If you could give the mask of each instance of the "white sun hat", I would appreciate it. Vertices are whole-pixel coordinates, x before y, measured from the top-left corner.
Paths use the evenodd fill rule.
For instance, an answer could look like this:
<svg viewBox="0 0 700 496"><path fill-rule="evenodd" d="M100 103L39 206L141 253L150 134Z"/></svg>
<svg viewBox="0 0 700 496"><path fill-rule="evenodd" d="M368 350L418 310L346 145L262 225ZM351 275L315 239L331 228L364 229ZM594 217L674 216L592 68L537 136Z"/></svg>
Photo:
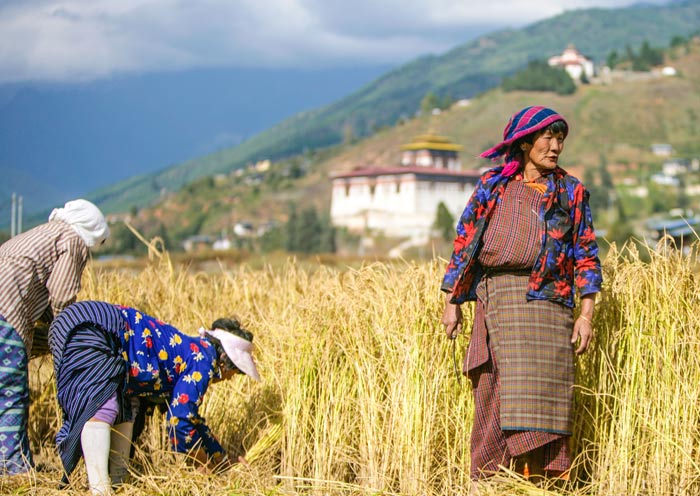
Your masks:
<svg viewBox="0 0 700 496"><path fill-rule="evenodd" d="M206 333L219 340L226 354L237 368L257 381L261 381L256 366L252 356L252 344L251 342L228 331L220 329L206 330Z"/></svg>

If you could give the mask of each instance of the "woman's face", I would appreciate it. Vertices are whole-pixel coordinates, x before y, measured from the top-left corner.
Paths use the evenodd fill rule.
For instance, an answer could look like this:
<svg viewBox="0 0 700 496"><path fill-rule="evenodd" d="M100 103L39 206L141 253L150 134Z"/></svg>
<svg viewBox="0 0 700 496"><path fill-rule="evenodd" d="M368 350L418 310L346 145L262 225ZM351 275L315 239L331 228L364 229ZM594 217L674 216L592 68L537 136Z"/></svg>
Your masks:
<svg viewBox="0 0 700 496"><path fill-rule="evenodd" d="M563 132L554 134L549 129L536 136L532 144L524 143L523 153L524 152L525 165L531 164L540 170L553 170L558 164L559 155L563 152L565 136Z"/></svg>
<svg viewBox="0 0 700 496"><path fill-rule="evenodd" d="M244 374L241 370L236 367L231 368L225 365L226 361L226 356L222 353L218 360L219 366L219 373L220 377L212 379L212 382L215 383L220 381L229 379L239 374Z"/></svg>

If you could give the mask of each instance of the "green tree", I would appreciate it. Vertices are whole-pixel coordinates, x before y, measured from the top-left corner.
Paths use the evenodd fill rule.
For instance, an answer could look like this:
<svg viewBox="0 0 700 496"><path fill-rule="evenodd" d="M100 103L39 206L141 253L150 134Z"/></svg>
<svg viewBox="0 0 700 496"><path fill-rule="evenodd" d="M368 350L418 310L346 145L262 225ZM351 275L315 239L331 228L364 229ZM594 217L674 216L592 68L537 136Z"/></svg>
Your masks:
<svg viewBox="0 0 700 496"><path fill-rule="evenodd" d="M454 102L454 98L450 95L444 95L442 99L441 98L440 107L442 109L447 109L451 107Z"/></svg>
<svg viewBox="0 0 700 496"><path fill-rule="evenodd" d="M665 214L672 208L676 207L676 195L673 187L663 185L659 185L653 182L650 182L649 187L649 199L652 201L650 206L652 213L661 213Z"/></svg>
<svg viewBox="0 0 700 496"><path fill-rule="evenodd" d="M323 215L320 219L321 232L319 246L319 251L323 253L336 253L336 228L332 224L329 215Z"/></svg>
<svg viewBox="0 0 700 496"><path fill-rule="evenodd" d="M420 106L420 110L422 114L430 114L434 108L441 108L441 103L439 98L432 91L428 91L425 95L421 101Z"/></svg>
<svg viewBox="0 0 700 496"><path fill-rule="evenodd" d="M594 217L604 210L607 206L607 196L597 182L595 176L595 170L591 168L586 168L582 179L584 184L590 195L589 204Z"/></svg>
<svg viewBox="0 0 700 496"><path fill-rule="evenodd" d="M673 36L670 42L670 47L675 48L686 45L688 43L688 39L682 36L676 35L674 36Z"/></svg>
<svg viewBox="0 0 700 496"><path fill-rule="evenodd" d="M620 61L620 58L618 53L616 50L612 50L608 55L606 60L606 64L610 69L614 69Z"/></svg>
<svg viewBox="0 0 700 496"><path fill-rule="evenodd" d="M608 241L616 243L619 246L621 246L634 237L635 233L631 225L623 218L618 217L618 220L610 226L609 233L606 237Z"/></svg>
<svg viewBox="0 0 700 496"><path fill-rule="evenodd" d="M607 164L607 159L605 155L601 153L599 156L599 165L598 169L600 177L600 183L602 187L608 191L613 191L615 188L614 184L613 179L608 169Z"/></svg>
<svg viewBox="0 0 700 496"><path fill-rule="evenodd" d="M687 184L684 176L679 176L679 182L677 198L677 206L685 211L690 205L690 199L687 193L686 188Z"/></svg>
<svg viewBox="0 0 700 496"><path fill-rule="evenodd" d="M319 216L315 208L311 207L306 208L298 215L295 205L290 205L290 216L285 228L286 234L286 240L285 247L288 252L311 253L334 253L336 249L335 237L336 233L335 228L331 225L329 216Z"/></svg>
<svg viewBox="0 0 700 496"><path fill-rule="evenodd" d="M436 216L433 226L440 234L445 241L449 241L454 238L455 232L455 219L449 211L444 202L440 202L437 207Z"/></svg>
<svg viewBox="0 0 700 496"><path fill-rule="evenodd" d="M276 226L264 233L260 239L260 249L263 253L267 253L279 250L284 250L286 247L287 237L286 226Z"/></svg>
<svg viewBox="0 0 700 496"><path fill-rule="evenodd" d="M286 233L285 246L286 251L291 252L295 252L299 250L300 242L300 220L295 205L291 204L289 207L289 216L285 228Z"/></svg>
<svg viewBox="0 0 700 496"><path fill-rule="evenodd" d="M103 253L108 254L120 254L124 255L129 254L136 254L139 250L139 248L143 246L123 222L118 222L110 225L110 236L103 247L99 250Z"/></svg>
<svg viewBox="0 0 700 496"><path fill-rule="evenodd" d="M156 231L156 236L160 237L162 241L165 248L171 251L174 247L171 242L167 229L163 223L161 222L158 227Z"/></svg>
<svg viewBox="0 0 700 496"><path fill-rule="evenodd" d="M639 59L650 68L651 67L662 65L664 61L664 57L663 50L658 48L654 48L650 46L649 42L645 40L642 44L639 55Z"/></svg>
<svg viewBox="0 0 700 496"><path fill-rule="evenodd" d="M505 92L518 90L527 91L549 91L564 95L573 94L576 90L576 86L570 75L563 69L550 66L546 61L540 60L530 62L526 68L503 80L502 87Z"/></svg>
<svg viewBox="0 0 700 496"><path fill-rule="evenodd" d="M312 206L302 211L300 219L299 234L299 243L296 250L305 253L318 253L320 244L321 234L321 227L316 210Z"/></svg>

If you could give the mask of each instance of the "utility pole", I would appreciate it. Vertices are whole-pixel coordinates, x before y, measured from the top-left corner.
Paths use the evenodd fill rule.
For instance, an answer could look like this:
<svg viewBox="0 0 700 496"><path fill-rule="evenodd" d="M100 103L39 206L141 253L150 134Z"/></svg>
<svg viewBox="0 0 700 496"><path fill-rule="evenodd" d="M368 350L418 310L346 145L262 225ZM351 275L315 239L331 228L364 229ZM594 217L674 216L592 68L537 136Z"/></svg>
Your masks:
<svg viewBox="0 0 700 496"><path fill-rule="evenodd" d="M19 196L18 201L17 227L17 234L21 234L22 232L23 207L23 196Z"/></svg>
<svg viewBox="0 0 700 496"><path fill-rule="evenodd" d="M23 201L23 197L19 196L15 193L12 193L11 210L11 220L10 237L13 237L22 232L22 219Z"/></svg>
<svg viewBox="0 0 700 496"><path fill-rule="evenodd" d="M16 195L13 191L12 195L11 204L11 222L10 237L14 237L16 233L16 227L15 223L16 219Z"/></svg>

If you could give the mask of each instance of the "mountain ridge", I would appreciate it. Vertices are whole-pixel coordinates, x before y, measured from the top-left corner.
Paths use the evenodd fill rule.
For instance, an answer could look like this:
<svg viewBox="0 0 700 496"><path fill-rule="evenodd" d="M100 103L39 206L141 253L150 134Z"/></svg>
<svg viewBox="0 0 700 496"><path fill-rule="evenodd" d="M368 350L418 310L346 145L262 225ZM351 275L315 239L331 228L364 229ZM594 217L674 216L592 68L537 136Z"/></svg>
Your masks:
<svg viewBox="0 0 700 496"><path fill-rule="evenodd" d="M469 98L497 85L503 76L510 74L534 59L541 59L560 52L567 45L572 43L585 54L599 60L613 49L621 51L627 46L635 47L645 41L657 46L666 46L674 35L687 36L700 25L700 0L687 0L663 6L647 5L613 9L578 9L532 24L521 29L509 29L482 36L442 54L421 57L387 73L348 96L323 107L295 115L234 147L176 165L154 173L94 191L88 196L109 211L124 211L134 207L143 207L158 198L164 191L173 192L200 177L229 172L260 160L269 159L276 160L299 153L306 149L317 149L341 143L347 130L357 137L367 136L378 129L413 115L422 97L429 91L458 98Z"/></svg>
<svg viewBox="0 0 700 496"><path fill-rule="evenodd" d="M24 195L27 212L55 206L68 200L151 171L160 171L170 166L235 145L291 115L335 101L386 71L389 65L363 68L287 69L201 69L116 76L112 78L80 83L25 82L0 85L0 172L3 177L2 190ZM9 211L0 209L1 218L9 217Z"/></svg>
<svg viewBox="0 0 700 496"><path fill-rule="evenodd" d="M573 95L559 95L555 93L518 91L508 92L496 87L473 98L468 105L457 104L437 115L423 115L383 129L354 143L334 146L274 162L264 174L254 168L247 168L245 172L202 178L175 192L164 195L154 207L141 209L130 221L147 237L158 236L169 240L168 249L178 248L172 243L193 235L231 233L232 226L239 222L249 222L257 227L286 223L292 210L303 211L313 207L322 217L329 212L332 174L360 167L386 167L400 164L402 145L427 132L446 136L464 148L460 155L463 169L477 169L494 165L478 157L480 153L496 143L509 116L526 105L548 105L564 115L571 127L560 166L580 179L593 191L600 180L601 164L607 164L616 184L628 184L619 190L621 210L631 220L639 221L664 207L650 206L665 197L664 202L675 200L678 193L673 189L656 188L650 180L652 174L660 172L665 158L653 155L651 143L668 143L676 151L672 158L690 161L700 159L700 142L696 139L700 128L700 38L696 37L685 47L676 48L674 57L666 60L677 68L678 76L664 77L659 73L616 73L610 81L580 86ZM643 186L649 188L650 201L623 192ZM700 176L696 173L686 176L686 183L700 189ZM596 217L596 227L610 228L612 220ZM700 208L700 199L696 197L685 200L693 208ZM303 170L296 180L292 170Z"/></svg>

